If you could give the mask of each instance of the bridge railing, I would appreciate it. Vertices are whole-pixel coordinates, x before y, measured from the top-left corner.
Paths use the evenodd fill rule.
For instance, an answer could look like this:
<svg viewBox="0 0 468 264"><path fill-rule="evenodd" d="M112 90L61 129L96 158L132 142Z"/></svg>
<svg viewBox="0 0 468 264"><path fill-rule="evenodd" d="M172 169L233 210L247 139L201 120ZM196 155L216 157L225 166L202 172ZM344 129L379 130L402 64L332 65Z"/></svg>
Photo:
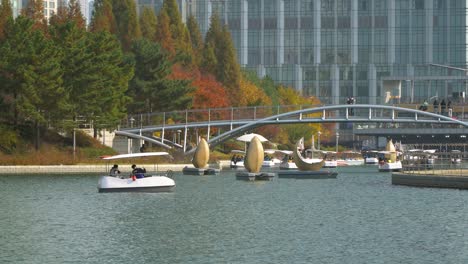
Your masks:
<svg viewBox="0 0 468 264"><path fill-rule="evenodd" d="M129 128L153 126L163 126L173 124L179 124L203 122L228 121L256 120L265 118L270 116L311 107L316 107L321 105L283 105L281 106L263 106L241 107L220 108L200 109L194 109L178 111L149 113L129 115L126 119L122 121L121 126Z"/></svg>
<svg viewBox="0 0 468 264"><path fill-rule="evenodd" d="M243 121L251 121L298 110L323 106L327 106L322 104L318 105L292 105L270 106L235 107L223 108L195 109L166 112L159 112L129 115L126 119L121 122L121 128L142 128L152 126L164 127L173 124L200 123L208 123L218 121L236 122ZM402 112L394 111L390 109L374 109L370 111L366 108L359 108L353 109L351 104L349 109L328 110L323 113L303 114L291 115L286 118L291 119L298 118L316 117L325 114L324 118L330 118L348 115L349 119L368 116L373 119L380 117L389 117L393 116L401 118L406 116L410 119L414 119L414 114ZM453 115L459 119L463 120L465 115L465 105L453 105ZM412 109L418 109L419 104L407 104L399 105L394 105ZM419 119L429 119L432 117L424 116L420 116Z"/></svg>

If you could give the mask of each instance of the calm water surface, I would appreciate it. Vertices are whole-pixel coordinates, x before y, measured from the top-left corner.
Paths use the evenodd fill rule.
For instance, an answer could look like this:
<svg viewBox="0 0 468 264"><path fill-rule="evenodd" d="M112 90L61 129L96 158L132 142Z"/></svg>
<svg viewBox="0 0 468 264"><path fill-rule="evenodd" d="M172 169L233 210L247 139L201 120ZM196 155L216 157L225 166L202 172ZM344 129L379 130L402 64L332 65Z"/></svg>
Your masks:
<svg viewBox="0 0 468 264"><path fill-rule="evenodd" d="M376 173L377 167L340 168L338 179L313 180L275 179L270 182L247 182L235 180L234 171L224 171L218 176L190 176L176 175L177 187L173 193L97 193L97 176L0 176L0 263L300 263L468 263L468 190L459 190L403 187L391 185L390 173Z"/></svg>

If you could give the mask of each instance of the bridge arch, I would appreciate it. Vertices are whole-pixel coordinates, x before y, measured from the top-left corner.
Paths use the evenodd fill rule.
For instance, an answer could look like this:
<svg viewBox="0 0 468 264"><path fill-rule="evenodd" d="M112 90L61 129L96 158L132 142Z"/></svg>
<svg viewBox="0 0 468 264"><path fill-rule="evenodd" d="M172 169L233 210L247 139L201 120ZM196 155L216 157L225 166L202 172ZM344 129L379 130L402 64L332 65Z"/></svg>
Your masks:
<svg viewBox="0 0 468 264"><path fill-rule="evenodd" d="M315 107L297 110L275 115L260 119L235 123L240 126L207 140L211 148L231 138L239 135L254 128L265 125L278 124L311 123L347 123L351 122L364 123L426 123L455 124L468 127L468 123L466 122L442 115L414 109L383 105L355 104L357 105L332 105ZM132 138L145 140L166 148L173 148L164 142L170 142L164 139L159 139L143 135L142 132L150 132L164 129L168 130L192 127L205 127L210 124L212 126L224 126L228 125L228 121L216 123L207 121L209 122L202 122L179 124L173 126L140 128L116 131L116 135L123 135ZM304 115L320 113L318 117L308 117ZM173 147L184 147L174 143ZM191 154L195 150L190 150L185 154ZM403 117L400 113L404 113L409 116ZM349 114L352 108L354 115ZM380 115L376 114L381 111Z"/></svg>

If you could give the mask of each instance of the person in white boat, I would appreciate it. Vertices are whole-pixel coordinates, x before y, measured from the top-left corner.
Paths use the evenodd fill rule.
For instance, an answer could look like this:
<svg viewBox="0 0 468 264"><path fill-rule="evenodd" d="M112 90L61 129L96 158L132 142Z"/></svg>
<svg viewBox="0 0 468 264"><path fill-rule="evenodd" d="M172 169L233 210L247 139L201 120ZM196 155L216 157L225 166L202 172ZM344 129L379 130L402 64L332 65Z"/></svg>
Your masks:
<svg viewBox="0 0 468 264"><path fill-rule="evenodd" d="M116 164L114 164L112 168L111 167L109 175L112 176L118 176L116 175L120 174L120 172L118 168L118 165Z"/></svg>
<svg viewBox="0 0 468 264"><path fill-rule="evenodd" d="M144 178L145 176L144 174L146 173L146 169L137 167L136 166L134 163L131 167L132 167L132 176L134 176L138 179L140 178Z"/></svg>

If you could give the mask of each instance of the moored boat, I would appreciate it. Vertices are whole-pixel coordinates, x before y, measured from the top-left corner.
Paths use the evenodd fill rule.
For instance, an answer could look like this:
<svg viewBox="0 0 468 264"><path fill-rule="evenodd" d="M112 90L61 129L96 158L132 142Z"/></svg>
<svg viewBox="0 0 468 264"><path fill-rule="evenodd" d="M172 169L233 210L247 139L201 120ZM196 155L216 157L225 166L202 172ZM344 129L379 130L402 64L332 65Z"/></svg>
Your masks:
<svg viewBox="0 0 468 264"><path fill-rule="evenodd" d="M132 173L129 177L123 177L117 174L115 175L107 175L99 177L98 186L98 191L101 192L163 192L172 191L176 184L172 176L172 170L165 173L151 174L145 172ZM169 156L168 152L147 152L145 153L141 153L125 154L103 157L104 160L111 160L158 156Z"/></svg>

